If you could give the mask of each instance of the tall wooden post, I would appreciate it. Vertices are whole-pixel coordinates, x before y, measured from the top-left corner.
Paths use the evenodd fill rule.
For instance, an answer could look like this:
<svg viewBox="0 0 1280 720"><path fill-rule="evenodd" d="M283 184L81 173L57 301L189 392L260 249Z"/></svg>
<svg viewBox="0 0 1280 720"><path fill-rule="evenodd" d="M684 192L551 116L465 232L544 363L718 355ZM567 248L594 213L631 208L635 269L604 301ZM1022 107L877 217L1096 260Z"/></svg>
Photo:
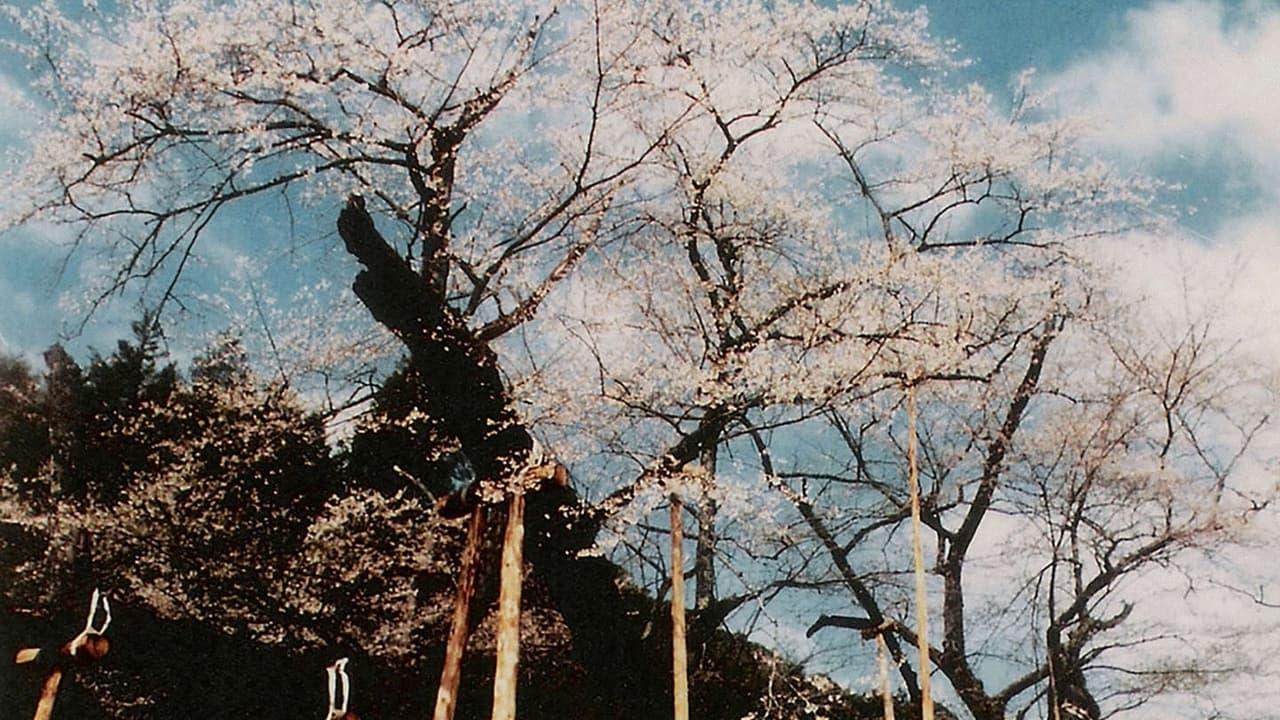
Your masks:
<svg viewBox="0 0 1280 720"><path fill-rule="evenodd" d="M673 700L674 720L688 720L689 716L685 614L685 590L683 568L683 509L681 500L673 495L671 499L671 610L673 653Z"/></svg>
<svg viewBox="0 0 1280 720"><path fill-rule="evenodd" d="M894 710L889 675L889 670L887 658L887 647L882 632L877 632L876 637L877 656L880 686L883 703L883 720L894 720Z"/></svg>
<svg viewBox="0 0 1280 720"><path fill-rule="evenodd" d="M492 720L515 720L520 644L520 609L522 586L522 549L524 532L523 519L525 500L523 493L517 489L510 497L508 505L508 515L501 560L501 582L499 596L496 660Z"/></svg>
<svg viewBox="0 0 1280 720"><path fill-rule="evenodd" d="M453 610L451 625L446 647L446 652L432 720L452 720L456 708L462 661L469 633L469 618L471 602L474 596L481 541L484 527L484 507L478 503L471 511Z"/></svg>
<svg viewBox="0 0 1280 720"><path fill-rule="evenodd" d="M909 485L912 517L912 540L915 575L917 634L920 669L921 713L922 720L934 720L934 704L931 696L930 679L931 674L929 653L927 593L922 545L917 454L917 428L916 389L914 383L907 388Z"/></svg>

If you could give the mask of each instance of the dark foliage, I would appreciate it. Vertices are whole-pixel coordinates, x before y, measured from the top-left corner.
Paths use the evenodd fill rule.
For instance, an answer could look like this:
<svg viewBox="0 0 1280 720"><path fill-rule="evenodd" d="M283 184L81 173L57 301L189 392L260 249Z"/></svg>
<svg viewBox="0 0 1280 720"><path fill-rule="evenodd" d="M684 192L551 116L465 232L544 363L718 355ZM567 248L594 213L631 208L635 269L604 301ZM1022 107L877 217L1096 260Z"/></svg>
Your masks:
<svg viewBox="0 0 1280 720"><path fill-rule="evenodd" d="M236 552L288 554L331 499L359 486L385 493L447 493L468 470L450 450L426 457L440 437L419 396L423 383L408 366L388 379L369 421L362 422L346 453L330 454L320 420L299 411L285 388L262 387L233 403L224 400L229 388L257 386L237 342L228 339L197 360L187 381L164 358L156 339L140 331L108 357L93 356L84 371L59 348L52 349L43 383L18 361L0 363L0 393L13 400L0 411L0 458L26 494L90 503L102 513L146 490L151 473L165 472L164 446L195 448L182 467L207 486L179 508L192 517L223 512L241 519L216 537L221 546L203 546L195 537L169 548L167 566L152 571L155 584L177 578L199 586L202 560ZM323 667L340 655L352 657L353 706L367 719L428 717L443 658L445 622L427 623L411 631L413 651L398 659L370 656L354 644L308 650L290 637L266 642L243 627L167 617L136 595L115 593L112 650L100 666L78 669L63 683L56 718L291 718L321 715L325 699ZM530 497L527 543L526 628L519 686L521 718L644 719L667 716L671 707L668 607L629 584L623 570L603 558L578 556L595 534L553 524L557 509L572 501L572 490L555 489ZM878 718L880 704L805 677L799 667L694 615L690 624L693 711L702 719L831 717ZM91 543L58 556L46 554L40 529L0 523L0 582L0 588L15 587L4 568L74 561L47 573L63 601L46 604L0 589L0 657L11 658L20 646L56 648L82 627L83 599L92 582L113 593L113 562L128 562L105 549L95 553ZM464 668L459 720L489 717L493 660L492 612L497 599L496 572L482 572L472 620L476 628ZM0 704L28 716L45 668L0 664ZM222 576L205 591L211 602L243 603L263 586L248 562L244 572ZM447 609L455 580L449 572L423 571L413 580L418 601ZM461 526L423 517L423 530L434 532L433 551L455 559L461 553ZM380 600L377 583L361 586L363 597L325 596L334 614L353 613ZM486 557L495 556L500 522L493 518ZM50 464L58 483L37 484ZM270 443L273 453L254 452L253 443ZM147 412L163 402L166 413Z"/></svg>

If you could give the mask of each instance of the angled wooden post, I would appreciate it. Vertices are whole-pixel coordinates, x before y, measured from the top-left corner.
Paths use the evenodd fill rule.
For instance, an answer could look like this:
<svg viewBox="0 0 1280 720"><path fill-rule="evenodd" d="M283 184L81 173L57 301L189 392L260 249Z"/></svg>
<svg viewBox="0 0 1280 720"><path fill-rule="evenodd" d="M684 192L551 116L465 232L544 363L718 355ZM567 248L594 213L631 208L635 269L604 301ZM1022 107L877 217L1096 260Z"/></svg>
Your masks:
<svg viewBox="0 0 1280 720"><path fill-rule="evenodd" d="M497 644L494 689L493 719L514 720L515 715L520 643L519 625L522 584L525 492L550 486L566 487L569 475L563 465L543 458L540 450L535 450L535 459L526 465L508 494L508 512L501 559ZM486 507L475 492L467 492L439 505L443 512L456 513L459 505L472 508L451 626L433 720L452 720L456 709L462 659L469 631L469 612L474 593Z"/></svg>
<svg viewBox="0 0 1280 720"><path fill-rule="evenodd" d="M49 673L42 686L41 694L37 703L34 720L50 720L66 663L73 661L79 664L88 664L98 661L108 653L110 644L104 634L111 621L109 601L94 589L85 628L71 640L56 651ZM27 664L35 661L47 652L37 648L24 648L17 651L14 664ZM95 622L100 607L103 611L104 619L100 627Z"/></svg>
<svg viewBox="0 0 1280 720"><path fill-rule="evenodd" d="M887 656L887 647L882 633L876 633L877 657L880 688L883 704L883 720L894 720L894 710L890 684Z"/></svg>
<svg viewBox="0 0 1280 720"><path fill-rule="evenodd" d="M55 665L44 683L33 720L50 720L53 708L63 671L60 666Z"/></svg>
<svg viewBox="0 0 1280 720"><path fill-rule="evenodd" d="M447 642L444 662L433 716L433 720L452 720L456 708L462 661L469 633L469 618L471 602L475 592L476 577L485 518L485 507L477 502L471 511L453 610L450 631Z"/></svg>

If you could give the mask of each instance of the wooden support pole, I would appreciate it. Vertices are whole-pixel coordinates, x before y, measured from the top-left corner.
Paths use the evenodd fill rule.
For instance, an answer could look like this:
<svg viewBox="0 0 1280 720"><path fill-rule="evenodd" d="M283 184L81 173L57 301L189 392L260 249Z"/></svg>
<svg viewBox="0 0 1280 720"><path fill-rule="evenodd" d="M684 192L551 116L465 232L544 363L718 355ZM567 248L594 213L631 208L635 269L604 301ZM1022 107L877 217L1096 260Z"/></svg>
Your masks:
<svg viewBox="0 0 1280 720"><path fill-rule="evenodd" d="M15 657L15 664L21 665L35 662L43 656L50 662L50 672L42 686L35 713L34 720L50 720L66 664L72 662L81 666L98 662L109 652L110 642L104 634L111 621L110 604L102 594L94 588L85 627L81 632L55 652L32 648L19 649ZM94 621L101 610L104 617L100 624Z"/></svg>
<svg viewBox="0 0 1280 720"><path fill-rule="evenodd" d="M501 564L501 582L499 596L496 660L492 720L515 720L520 644L520 610L522 587L522 551L524 531L523 520L525 500L523 493L517 490L509 499L507 524L504 539Z"/></svg>
<svg viewBox="0 0 1280 720"><path fill-rule="evenodd" d="M62 668L55 665L43 685L40 697L35 711L34 720L50 720L63 672Z"/></svg>
<svg viewBox="0 0 1280 720"><path fill-rule="evenodd" d="M432 720L452 720L456 708L462 661L469 634L469 618L471 602L475 592L476 578L485 519L485 508L477 503L471 510L455 599L449 636L447 641L445 658Z"/></svg>
<svg viewBox="0 0 1280 720"><path fill-rule="evenodd" d="M671 499L671 610L673 653L673 706L675 720L688 720L689 714L685 612L685 590L683 568L683 509L681 500L673 495Z"/></svg>
<svg viewBox="0 0 1280 720"><path fill-rule="evenodd" d="M934 704L931 696L930 679L931 674L930 665L928 633L928 615L926 581L922 546L917 453L917 428L916 389L914 383L907 388L909 485L912 516L912 545L915 574L917 633L920 668L921 714L922 720L934 720Z"/></svg>
<svg viewBox="0 0 1280 720"><path fill-rule="evenodd" d="M880 686L883 703L883 720L894 720L894 710L889 675L889 669L887 657L887 647L882 633L876 633L877 656Z"/></svg>
<svg viewBox="0 0 1280 720"><path fill-rule="evenodd" d="M98 661L108 652L109 644L104 635L96 634L81 636L61 647L54 656L48 675L43 684L34 715L35 720L50 720L61 681L65 673L64 666L68 663L88 664ZM25 664L35 662L48 652L35 648L23 648L18 651L15 658L15 664Z"/></svg>

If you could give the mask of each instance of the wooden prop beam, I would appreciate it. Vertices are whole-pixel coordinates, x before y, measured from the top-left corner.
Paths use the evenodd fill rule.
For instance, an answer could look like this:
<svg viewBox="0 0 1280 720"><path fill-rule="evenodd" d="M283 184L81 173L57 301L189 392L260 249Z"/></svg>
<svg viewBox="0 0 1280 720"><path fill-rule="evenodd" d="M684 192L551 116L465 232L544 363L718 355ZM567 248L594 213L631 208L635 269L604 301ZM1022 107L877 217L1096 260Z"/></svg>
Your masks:
<svg viewBox="0 0 1280 720"><path fill-rule="evenodd" d="M471 511L455 599L449 636L447 641L445 659L438 690L433 720L452 720L456 708L458 689L460 684L461 664L469 634L469 620L470 608L475 591L481 543L485 521L485 506L476 504Z"/></svg>
<svg viewBox="0 0 1280 720"><path fill-rule="evenodd" d="M928 612L926 583L922 543L917 453L917 427L916 389L914 383L907 388L909 485L912 516L912 545L915 581L916 609L922 720L934 720L934 707L930 685L931 674L928 635Z"/></svg>
<svg viewBox="0 0 1280 720"><path fill-rule="evenodd" d="M460 682L461 664L470 630L469 623L470 608L474 597L487 506L481 501L478 486L473 485L438 501L436 510L445 517L458 517L469 512L470 518L450 631L433 720L452 720L455 713ZM504 592L515 608L514 641L509 637L507 641L515 651L507 660L511 665L510 695L514 714L515 681L514 670L518 664L520 587L523 561L524 511L524 493L517 492L509 501L508 523L504 541L502 574L499 604L502 613ZM548 487L563 488L567 486L568 478L567 470L560 463L550 462L526 470L523 481L534 492ZM513 586L506 559L509 552L514 552L516 572ZM518 532L516 543L512 543L512 532ZM513 517L518 519L517 527L513 528L511 522ZM514 499L518 494L520 500L516 509ZM495 697L499 678L495 675ZM502 619L500 614L500 645ZM495 713L499 707L495 701Z"/></svg>
<svg viewBox="0 0 1280 720"><path fill-rule="evenodd" d="M492 719L497 720L515 720L520 644L520 608L522 588L522 562L524 530L523 520L525 500L523 492L517 491L510 496L508 503L508 515L501 562L501 582L499 596L496 659Z"/></svg>
<svg viewBox="0 0 1280 720"><path fill-rule="evenodd" d="M50 720L63 672L62 667L54 666L42 687L41 693L33 720Z"/></svg>
<svg viewBox="0 0 1280 720"><path fill-rule="evenodd" d="M880 688L883 704L883 720L894 720L894 710L890 684L886 642L882 633L876 633L877 654Z"/></svg>
<svg viewBox="0 0 1280 720"><path fill-rule="evenodd" d="M683 505L678 497L672 496L671 501L671 608L673 655L673 707L675 720L688 720L689 712L686 633L684 600L685 592L683 569Z"/></svg>
<svg viewBox="0 0 1280 720"><path fill-rule="evenodd" d="M82 635L62 646L53 658L49 673L43 684L34 715L34 720L51 720L52 714L60 684L65 672L65 666L70 663L84 665L99 661L109 651L109 643L104 635L94 633ZM36 662L45 652L38 648L23 648L16 653L15 664L26 664Z"/></svg>

